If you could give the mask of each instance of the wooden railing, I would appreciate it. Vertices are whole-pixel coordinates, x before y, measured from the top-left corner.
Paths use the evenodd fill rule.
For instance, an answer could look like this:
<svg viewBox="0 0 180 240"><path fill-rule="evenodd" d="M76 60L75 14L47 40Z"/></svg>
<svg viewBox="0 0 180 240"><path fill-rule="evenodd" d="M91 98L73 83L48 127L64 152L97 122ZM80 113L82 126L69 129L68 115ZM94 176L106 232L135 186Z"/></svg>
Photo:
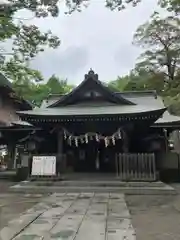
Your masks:
<svg viewBox="0 0 180 240"><path fill-rule="evenodd" d="M119 153L121 154L116 154L116 160L115 158L116 164L116 168L117 176L123 181L155 181L156 179L155 154L143 153L135 154Z"/></svg>

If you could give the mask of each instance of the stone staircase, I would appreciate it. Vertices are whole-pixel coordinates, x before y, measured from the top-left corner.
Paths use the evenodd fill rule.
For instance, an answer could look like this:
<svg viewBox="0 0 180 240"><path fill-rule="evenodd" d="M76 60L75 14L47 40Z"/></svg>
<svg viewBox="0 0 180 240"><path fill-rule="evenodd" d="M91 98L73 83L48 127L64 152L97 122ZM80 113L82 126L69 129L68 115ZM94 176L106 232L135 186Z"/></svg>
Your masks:
<svg viewBox="0 0 180 240"><path fill-rule="evenodd" d="M39 193L68 192L103 192L101 193L109 192L113 192L129 194L136 195L142 194L153 195L176 194L175 189L168 185L164 183L159 181L155 182L123 182L118 179L115 178L111 179L90 179L66 180L56 181L45 179L40 179L33 181L24 181L10 188L10 191L17 192L35 193Z"/></svg>

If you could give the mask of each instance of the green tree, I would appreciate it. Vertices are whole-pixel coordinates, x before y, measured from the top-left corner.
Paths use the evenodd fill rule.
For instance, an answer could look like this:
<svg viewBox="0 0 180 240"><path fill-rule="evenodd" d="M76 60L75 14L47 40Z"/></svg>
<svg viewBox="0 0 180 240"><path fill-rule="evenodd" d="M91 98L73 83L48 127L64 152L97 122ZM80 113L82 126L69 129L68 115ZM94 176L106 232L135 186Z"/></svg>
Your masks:
<svg viewBox="0 0 180 240"><path fill-rule="evenodd" d="M54 94L61 94L69 92L71 89L72 91L73 86L68 84L67 81L67 79L63 80L59 79L57 76L53 75L52 75L47 82L47 84L46 84L49 90L49 93Z"/></svg>
<svg viewBox="0 0 180 240"><path fill-rule="evenodd" d="M14 81L12 82L13 86L14 89L17 94L23 98L30 101L32 103L39 106L40 102L41 104L42 99L46 97L48 93L48 88L45 86L47 85L35 83L27 79L23 79L21 82L20 80Z"/></svg>
<svg viewBox="0 0 180 240"><path fill-rule="evenodd" d="M0 6L0 13L5 16L12 17L13 14L20 10L24 9L29 10L33 13L34 13L34 16L39 17L45 17L50 16L57 17L59 13L58 2L60 1L56 0L14 0L8 0L7 3L1 3Z"/></svg>
<svg viewBox="0 0 180 240"><path fill-rule="evenodd" d="M158 94L164 94L164 75L161 73L154 73L147 71L147 69L142 66L136 65L135 69L131 71L130 77L131 75L131 79L129 82L126 86L124 90L128 91L137 90L135 91L152 90L156 90Z"/></svg>
<svg viewBox="0 0 180 240"><path fill-rule="evenodd" d="M156 90L158 94L164 94L165 89L164 88L164 75L161 73L154 73L147 71L146 66L138 65L136 65L135 69L132 70L129 75L122 77L118 77L117 80L113 81L110 81L108 85L112 90L117 91L137 91L152 90Z"/></svg>
<svg viewBox="0 0 180 240"><path fill-rule="evenodd" d="M17 26L12 27L12 32L11 30L7 36L6 31L2 32L2 37L4 42L12 33L13 41L13 46L11 51L11 55L9 56L6 51L1 51L1 55L0 70L4 72L6 76L14 80L16 80L27 77L27 79L31 80L40 81L42 80L42 76L35 70L31 70L30 65L31 60L35 58L39 53L44 51L45 47L56 48L58 47L60 43L59 39L55 36L49 31L45 33L40 32L40 30L34 25L26 26L21 24Z"/></svg>
<svg viewBox="0 0 180 240"><path fill-rule="evenodd" d="M118 76L116 80L112 81L111 80L108 84L108 88L109 86L112 90L117 91L124 91L125 88L131 79L129 75L127 75L123 77Z"/></svg>
<svg viewBox="0 0 180 240"><path fill-rule="evenodd" d="M141 2L146 2L146 0L106 0L106 6L113 10L116 9L120 10L124 9L129 5L133 6L134 7ZM171 12L176 12L174 13L179 14L180 12L180 0L157 0L157 4L161 7L166 9Z"/></svg>
<svg viewBox="0 0 180 240"><path fill-rule="evenodd" d="M134 36L134 44L146 48L145 52L140 56L140 60L141 60L140 64L144 65L149 72L156 73L163 73L165 81L169 83L173 81L176 75L179 70L180 64L180 45L179 41L180 35L180 20L175 17L169 17L162 19L160 19L158 14L155 14L149 23L147 22L139 27L136 32Z"/></svg>
<svg viewBox="0 0 180 240"><path fill-rule="evenodd" d="M159 0L159 2L158 2L161 7L166 9L170 12L174 12L175 14L179 14L180 12L180 0Z"/></svg>
<svg viewBox="0 0 180 240"><path fill-rule="evenodd" d="M14 14L19 10L25 8L34 12L35 16L40 16L41 14L45 17L49 12L53 16L55 16L53 12L54 7L46 6L46 8L41 8L42 4L40 1L18 0L9 0L10 4L0 4L0 70L8 77L15 81L22 81L22 78L26 83L26 80L33 81L40 81L43 79L41 74L36 70L30 68L30 63L39 53L44 51L48 47L52 48L56 48L60 45L60 41L57 36L53 35L51 31L45 32L41 32L37 26L33 25L25 25L22 20L18 25L14 20ZM12 42L12 49L8 51L2 47L2 43L10 39Z"/></svg>
<svg viewBox="0 0 180 240"><path fill-rule="evenodd" d="M38 17L45 17L50 15L54 17L58 16L59 12L59 0L9 0L9 5L5 4L1 4L1 10L6 12L6 14L10 14L15 12L21 9L26 9L31 11ZM135 6L141 0L105 0L105 6L113 10L114 9L123 10L128 4L132 4L132 6ZM64 2L67 8L67 12L65 13L71 13L76 10L81 12L82 6L86 7L88 2L86 1L88 0L65 0Z"/></svg>
<svg viewBox="0 0 180 240"><path fill-rule="evenodd" d="M68 93L71 89L72 91L73 85L68 85L67 79L65 80L60 80L57 76L53 75L48 79L49 80L45 83L44 81L40 83L35 83L37 82L30 81L27 79L13 81L13 86L16 93L38 106L40 106L42 101L45 99L47 99L50 94L61 94Z"/></svg>
<svg viewBox="0 0 180 240"><path fill-rule="evenodd" d="M26 9L30 10L38 17L45 17L49 15L50 15L54 17L58 16L60 9L59 10L60 5L60 3L59 5L60 0L9 0L10 4L11 3L9 7L6 6L8 5L1 4L1 9L6 10L6 13L19 11L17 10L22 9ZM148 0L105 0L105 6L113 10L117 9L119 11L124 9L129 5L133 6L134 7L138 5L142 1L146 2ZM67 8L68 9L66 13L71 13L76 10L81 12L82 6L85 7L89 4L87 0L65 0L64 2ZM167 9L169 11L174 12L179 15L180 11L180 1L178 0L157 0L158 5L162 7Z"/></svg>

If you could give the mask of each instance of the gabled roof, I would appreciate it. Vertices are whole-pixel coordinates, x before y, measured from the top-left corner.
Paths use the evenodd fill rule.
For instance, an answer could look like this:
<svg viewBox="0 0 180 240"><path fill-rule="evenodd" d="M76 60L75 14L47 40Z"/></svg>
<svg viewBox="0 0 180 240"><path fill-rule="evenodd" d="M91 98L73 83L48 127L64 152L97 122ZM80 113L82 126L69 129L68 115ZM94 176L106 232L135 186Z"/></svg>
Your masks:
<svg viewBox="0 0 180 240"><path fill-rule="evenodd" d="M150 90L146 90L148 91L131 91L119 92L115 92L115 93L118 97L119 95L128 100L140 106L146 106L147 109L154 108L161 109L165 107L162 97L158 96L156 92L157 91ZM167 109L162 116L162 117L158 119L155 123L156 126L165 126L170 125L168 126L175 125L180 125L180 116L176 116L169 113ZM58 99L63 98L62 94L57 95L58 94L52 95L46 100L45 99L40 109L44 109L56 102L57 102ZM107 107L106 105L105 108Z"/></svg>
<svg viewBox="0 0 180 240"><path fill-rule="evenodd" d="M8 94L12 94L14 99L20 108L26 110L31 110L33 108L33 104L31 103L27 100L26 100L20 96L17 95L14 90L11 81L9 81L7 77L5 77L0 71L0 88L7 89Z"/></svg>
<svg viewBox="0 0 180 240"><path fill-rule="evenodd" d="M138 91L117 93L115 94L120 94L127 99L134 102L139 105L143 104L147 106L148 108L150 107L154 107L161 108L165 107L162 97L158 96L156 92L157 91ZM167 109L162 116L162 117L158 119L155 123L155 125L159 126L163 126L165 127L173 125L179 125L180 127L180 116L171 115Z"/></svg>
<svg viewBox="0 0 180 240"><path fill-rule="evenodd" d="M84 94L93 93L99 94L104 97L107 101L117 104L126 105L136 105L136 104L124 98L120 95L117 95L106 86L101 83L98 79L98 75L93 72L95 71L91 70L85 75L85 79L75 88L69 93L60 98L59 100L48 106L50 108L69 105L76 103L76 101L78 101L79 96Z"/></svg>
<svg viewBox="0 0 180 240"><path fill-rule="evenodd" d="M122 115L132 115L137 114L150 113L154 114L159 111L163 113L165 111L165 107L163 108L159 108L151 106L152 107L147 108L147 106L143 105L133 105L129 106L121 105L116 105L96 106L82 106L80 107L75 105L73 106L65 106L57 108L47 108L43 109L41 108L36 109L27 111L21 111L17 112L22 116L22 115L41 116L58 116L62 117L69 116L88 116L109 115L117 115L115 114Z"/></svg>
<svg viewBox="0 0 180 240"><path fill-rule="evenodd" d="M91 116L96 117L109 115L124 116L126 115L131 116L149 115L150 114L156 116L154 120L155 121L163 114L166 109L160 97L158 97L155 91L137 92L119 92L117 93L112 91L106 86L98 80L98 75L91 70L86 74L83 82L71 92L67 94L63 95L62 94L49 96L49 98L43 101L42 107L29 111L22 111L17 113L22 117L29 118L41 118L46 117L44 118L58 117L62 119L66 118L81 117L87 117ZM92 91L95 95L91 95Z"/></svg>
<svg viewBox="0 0 180 240"><path fill-rule="evenodd" d="M173 115L171 114L166 110L163 115L161 119L160 117L155 123L157 125L165 125L163 126L172 125L170 124L175 125L179 125L180 127L180 116Z"/></svg>
<svg viewBox="0 0 180 240"><path fill-rule="evenodd" d="M13 88L12 84L1 72L0 75L0 87L7 87L11 89Z"/></svg>

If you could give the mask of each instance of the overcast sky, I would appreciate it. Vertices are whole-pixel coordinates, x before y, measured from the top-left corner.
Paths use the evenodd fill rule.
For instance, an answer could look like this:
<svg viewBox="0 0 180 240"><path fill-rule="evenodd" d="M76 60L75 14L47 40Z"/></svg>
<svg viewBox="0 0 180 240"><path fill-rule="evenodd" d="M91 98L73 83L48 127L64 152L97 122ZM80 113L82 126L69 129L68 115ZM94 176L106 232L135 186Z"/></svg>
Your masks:
<svg viewBox="0 0 180 240"><path fill-rule="evenodd" d="M64 11L63 7L58 18L37 19L30 21L39 25L44 30L51 29L53 33L59 36L61 40L61 46L56 50L47 50L36 58L33 63L33 67L42 71L45 77L55 74L63 78L67 78L70 83L76 84L83 80L85 74L91 67L97 73L99 74L99 79L103 81L114 80L118 76L127 74L134 66L136 59L140 52L140 49L132 46L132 38L136 28L147 20L156 8L156 0L147 0L142 2L137 8L130 8L122 12L112 12L104 7L104 3L101 1L94 0L89 7L80 13L76 12L71 15L64 15Z"/></svg>

